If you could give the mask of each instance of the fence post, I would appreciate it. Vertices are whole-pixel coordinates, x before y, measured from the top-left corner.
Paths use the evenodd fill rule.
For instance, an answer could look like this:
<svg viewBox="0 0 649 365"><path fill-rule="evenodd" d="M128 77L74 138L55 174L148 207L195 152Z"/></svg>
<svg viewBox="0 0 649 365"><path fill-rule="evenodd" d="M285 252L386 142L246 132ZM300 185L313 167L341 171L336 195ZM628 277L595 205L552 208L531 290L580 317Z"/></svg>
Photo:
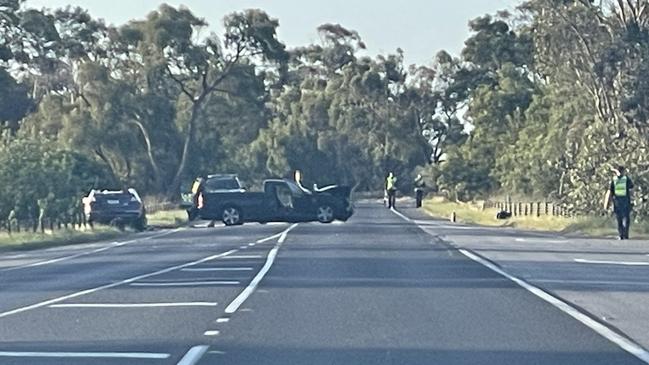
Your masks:
<svg viewBox="0 0 649 365"><path fill-rule="evenodd" d="M526 203L524 206L524 216L528 216L528 206Z"/></svg>

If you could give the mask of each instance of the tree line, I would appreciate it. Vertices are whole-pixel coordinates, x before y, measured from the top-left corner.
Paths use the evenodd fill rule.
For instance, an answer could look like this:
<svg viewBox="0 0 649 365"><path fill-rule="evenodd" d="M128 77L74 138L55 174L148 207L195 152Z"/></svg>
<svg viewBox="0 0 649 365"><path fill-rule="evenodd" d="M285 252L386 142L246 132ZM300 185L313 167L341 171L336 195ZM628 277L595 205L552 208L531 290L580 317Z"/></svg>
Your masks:
<svg viewBox="0 0 649 365"><path fill-rule="evenodd" d="M146 193L177 199L181 184L197 175L212 172L236 172L249 183L298 169L317 183L344 183L361 190L380 190L387 171L395 171L405 192L414 174L422 172L431 188L463 200L503 193L554 200L575 211L598 211L603 190L610 181L609 166L624 163L636 181L636 207L645 213L644 193L648 138L646 132L649 109L649 12L646 1L528 0L514 10L481 17L469 22L471 32L459 57L440 50L427 65L405 65L403 50L368 58L361 35L336 23L318 26L319 42L289 49L277 36L279 21L261 10L244 10L223 17L223 35L207 33L207 22L187 8L162 5L145 17L117 26L109 25L80 8L32 9L21 0L0 0L0 121L3 125L0 152L0 217L17 211L24 215L47 209L54 214L65 210L92 187L133 186Z"/></svg>

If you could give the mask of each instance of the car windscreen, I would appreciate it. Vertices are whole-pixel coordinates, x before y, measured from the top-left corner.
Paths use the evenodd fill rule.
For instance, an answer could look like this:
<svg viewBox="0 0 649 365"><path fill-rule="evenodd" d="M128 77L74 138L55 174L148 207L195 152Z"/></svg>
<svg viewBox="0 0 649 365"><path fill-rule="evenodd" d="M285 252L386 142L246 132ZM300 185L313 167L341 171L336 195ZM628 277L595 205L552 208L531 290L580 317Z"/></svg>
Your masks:
<svg viewBox="0 0 649 365"><path fill-rule="evenodd" d="M205 183L205 191L208 192L223 190L233 190L240 189L240 184L236 179L232 179L208 179Z"/></svg>

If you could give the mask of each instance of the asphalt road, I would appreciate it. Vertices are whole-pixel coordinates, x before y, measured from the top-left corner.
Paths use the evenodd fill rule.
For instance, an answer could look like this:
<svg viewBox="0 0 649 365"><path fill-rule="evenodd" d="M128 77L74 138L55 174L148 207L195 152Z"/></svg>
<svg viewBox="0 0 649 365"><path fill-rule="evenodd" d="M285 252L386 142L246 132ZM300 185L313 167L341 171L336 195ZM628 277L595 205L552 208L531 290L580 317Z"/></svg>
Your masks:
<svg viewBox="0 0 649 365"><path fill-rule="evenodd" d="M634 342L573 306L564 307L527 288L489 267L490 263L454 247L447 227L405 208L402 216L375 204L358 204L356 215L345 224L247 225L241 227L195 228L141 234L127 241L82 245L33 252L3 253L0 262L0 364L436 364L644 364L639 358L630 354ZM604 327L596 333L589 320ZM475 234L472 242L482 242L483 237ZM533 236L548 241L553 237ZM526 237L514 232L512 238Z"/></svg>

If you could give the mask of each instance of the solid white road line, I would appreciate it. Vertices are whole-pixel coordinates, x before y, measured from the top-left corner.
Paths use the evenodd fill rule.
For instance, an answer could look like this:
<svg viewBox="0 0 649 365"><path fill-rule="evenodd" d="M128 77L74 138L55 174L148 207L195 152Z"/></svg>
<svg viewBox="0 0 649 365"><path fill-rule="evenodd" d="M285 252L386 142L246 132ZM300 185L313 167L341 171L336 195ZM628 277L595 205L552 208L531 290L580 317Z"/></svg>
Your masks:
<svg viewBox="0 0 649 365"><path fill-rule="evenodd" d="M649 352L638 344L617 333L606 325L597 321L561 299L552 295L533 285L506 272L497 266L465 249L457 249L464 255L474 261L505 277L531 293L562 311L593 330L600 335L617 345L624 350L646 363L649 364Z"/></svg>
<svg viewBox="0 0 649 365"><path fill-rule="evenodd" d="M284 232L279 232L281 233L275 234L275 235L260 239L254 242L257 243L262 243L266 242L279 238L283 233Z"/></svg>
<svg viewBox="0 0 649 365"><path fill-rule="evenodd" d="M164 232L150 236L126 241L122 242L117 242L113 243L108 246L89 251L83 252L68 256L61 257L53 259L45 260L23 265L0 269L0 272L5 272L28 268L37 267L69 260L89 255L98 253L137 242L139 241L143 241L161 237L177 232L184 228L179 228L170 231Z"/></svg>
<svg viewBox="0 0 649 365"><path fill-rule="evenodd" d="M196 281L192 282L139 282L131 283L130 286L143 287L163 287L186 286L197 286L220 285L236 285L240 284L240 281Z"/></svg>
<svg viewBox="0 0 649 365"><path fill-rule="evenodd" d="M595 264L610 265L633 266L649 266L649 262L644 262L622 261L616 261L598 260L576 259L574 259L574 262L586 264Z"/></svg>
<svg viewBox="0 0 649 365"><path fill-rule="evenodd" d="M141 359L166 359L170 357L170 354L162 353L129 352L29 352L7 351L0 351L0 357L21 357L54 358L118 358Z"/></svg>
<svg viewBox="0 0 649 365"><path fill-rule="evenodd" d="M398 211L394 208L390 208L391 211L402 218L403 219L409 222L412 222L412 219L404 215Z"/></svg>
<svg viewBox="0 0 649 365"><path fill-rule="evenodd" d="M603 324L595 320L561 299L550 294L535 286L504 271L497 266L465 249L458 249L461 253L472 260L477 262L497 273L507 278L526 290L557 308L593 330L597 333L643 361L649 364L649 352L636 343L622 336Z"/></svg>
<svg viewBox="0 0 649 365"><path fill-rule="evenodd" d="M278 251L282 244L286 239L288 233L298 225L294 224L287 228L279 237L278 242L269 252L265 263L261 269L246 288L225 308L225 313L231 314L237 311L240 307L254 291L270 269L276 257Z"/></svg>
<svg viewBox="0 0 649 365"><path fill-rule="evenodd" d="M201 345L199 346L195 346L190 349L176 365L193 365L197 363L208 350L209 346L205 345Z"/></svg>
<svg viewBox="0 0 649 365"><path fill-rule="evenodd" d="M178 302L174 303L81 303L59 304L50 305L49 308L140 308L163 307L212 307L217 306L217 302Z"/></svg>
<svg viewBox="0 0 649 365"><path fill-rule="evenodd" d="M184 268L197 265L229 255L238 251L239 250L231 250L226 252L206 257L202 259L156 271L151 273L140 275L116 282L81 291L47 300L30 305L21 307L0 313L0 318L47 306L70 299L75 298L122 285L132 283L136 281L163 274Z"/></svg>
<svg viewBox="0 0 649 365"><path fill-rule="evenodd" d="M213 268L189 268L183 269L180 271L191 272L203 272L224 271L251 271L254 269L251 267L217 267Z"/></svg>

